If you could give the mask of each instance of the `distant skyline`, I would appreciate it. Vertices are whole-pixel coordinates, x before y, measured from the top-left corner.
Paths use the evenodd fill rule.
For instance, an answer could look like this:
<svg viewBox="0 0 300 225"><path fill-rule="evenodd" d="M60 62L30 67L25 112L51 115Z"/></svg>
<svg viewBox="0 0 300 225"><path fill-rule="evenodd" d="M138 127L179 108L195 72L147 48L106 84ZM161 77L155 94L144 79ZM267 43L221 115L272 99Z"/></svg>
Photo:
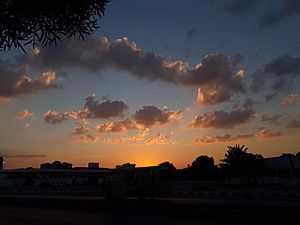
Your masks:
<svg viewBox="0 0 300 225"><path fill-rule="evenodd" d="M20 51L0 52L0 156L4 156L7 162L6 168L38 167L40 163L57 160L70 162L75 166L84 166L91 161L97 161L105 168L128 162L141 166L156 165L169 160L178 168L186 167L199 155L213 156L217 165L223 157L228 145L245 144L249 152L261 154L266 157L277 156L283 153L295 153L300 151L300 32L297 28L300 21L300 2L296 0L277 0L247 1L243 0L163 1L112 0L108 5L98 31L84 41L72 40L59 43L57 47L29 50L27 55Z"/></svg>

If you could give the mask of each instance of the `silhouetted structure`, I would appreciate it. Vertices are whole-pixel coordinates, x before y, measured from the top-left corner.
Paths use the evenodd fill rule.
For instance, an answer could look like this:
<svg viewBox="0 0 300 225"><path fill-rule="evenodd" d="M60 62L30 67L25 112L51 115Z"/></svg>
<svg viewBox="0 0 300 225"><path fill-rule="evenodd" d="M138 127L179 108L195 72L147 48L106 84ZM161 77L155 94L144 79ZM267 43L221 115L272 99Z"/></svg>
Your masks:
<svg viewBox="0 0 300 225"><path fill-rule="evenodd" d="M103 17L106 5L111 0L28 0L0 0L0 28L1 32L0 37L0 50L4 51L9 50L13 47L20 48L25 51L23 46L28 44L37 45L43 47L60 41L64 38L68 38L73 36L77 36L84 39L84 35L90 35L98 28L97 23L97 17Z"/></svg>
<svg viewBox="0 0 300 225"><path fill-rule="evenodd" d="M4 158L2 157L0 157L0 169L1 171L4 167Z"/></svg>
<svg viewBox="0 0 300 225"><path fill-rule="evenodd" d="M175 166L170 162L166 161L167 162L163 162L158 165L159 166L168 168L166 170L166 175L171 179L175 179L176 177L176 172L177 170Z"/></svg>
<svg viewBox="0 0 300 225"><path fill-rule="evenodd" d="M88 168L92 169L96 169L99 168L100 164L97 162L89 162L88 164Z"/></svg>
<svg viewBox="0 0 300 225"><path fill-rule="evenodd" d="M122 199L128 196L133 196L142 199L149 197L152 198L158 196L163 193L169 190L170 186L169 185L168 178L166 175L167 167L163 166L135 167L128 167L124 166L109 171L105 177L104 186L104 195L109 198L118 199Z"/></svg>
<svg viewBox="0 0 300 225"><path fill-rule="evenodd" d="M56 161L52 162L54 163L44 163L40 165L40 168L43 169L70 169L72 168L72 164L71 163Z"/></svg>
<svg viewBox="0 0 300 225"><path fill-rule="evenodd" d="M267 171L268 175L279 176L285 175L298 174L300 175L300 152L296 154L285 153L280 156L276 157L266 158L264 160L264 164Z"/></svg>
<svg viewBox="0 0 300 225"><path fill-rule="evenodd" d="M135 168L136 164L126 163L122 164L124 165L116 165L116 169L133 168Z"/></svg>
<svg viewBox="0 0 300 225"><path fill-rule="evenodd" d="M249 153L247 152L248 148L245 148L245 146L236 145L234 146L228 146L228 150L225 154L225 158L221 160L223 163L219 165L222 171L225 176L234 177L252 177L259 176L263 174L264 168L263 156L259 154L254 155L256 154Z"/></svg>
<svg viewBox="0 0 300 225"><path fill-rule="evenodd" d="M216 179L218 174L218 168L214 163L214 161L213 157L210 157L206 155L202 155L198 157L193 161L191 166L188 166L188 167L178 171L178 178L183 179L193 180L206 179Z"/></svg>

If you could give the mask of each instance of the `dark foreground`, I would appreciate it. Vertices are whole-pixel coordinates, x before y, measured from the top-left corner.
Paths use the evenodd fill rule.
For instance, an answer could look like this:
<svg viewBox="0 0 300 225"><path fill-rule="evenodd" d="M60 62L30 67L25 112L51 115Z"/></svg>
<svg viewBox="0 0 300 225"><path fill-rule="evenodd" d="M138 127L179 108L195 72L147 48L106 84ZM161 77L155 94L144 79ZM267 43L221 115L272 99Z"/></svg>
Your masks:
<svg viewBox="0 0 300 225"><path fill-rule="evenodd" d="M24 198L20 196L0 196L0 225L61 225L81 225L120 224L124 225L128 224L133 225L137 224L150 225L168 224L181 225L221 225L228 224L232 225L245 224L299 224L300 212L299 201L277 201L275 200L265 201L241 199L236 200L220 199L179 199L169 198L141 201L134 198L116 202L106 200L102 198L88 197L73 197L69 198L50 196L49 197L27 196Z"/></svg>

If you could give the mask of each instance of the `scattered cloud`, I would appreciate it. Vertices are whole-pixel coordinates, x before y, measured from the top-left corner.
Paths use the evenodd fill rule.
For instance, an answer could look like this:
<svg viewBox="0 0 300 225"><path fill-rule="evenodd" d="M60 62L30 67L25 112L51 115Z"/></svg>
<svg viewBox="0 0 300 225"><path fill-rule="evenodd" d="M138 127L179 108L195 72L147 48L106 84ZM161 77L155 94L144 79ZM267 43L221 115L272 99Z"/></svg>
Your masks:
<svg viewBox="0 0 300 225"><path fill-rule="evenodd" d="M117 121L109 121L101 124L97 124L95 128L98 132L102 133L106 132L119 133L124 133L130 130L136 129L140 130L144 130L152 126L157 125L162 125L168 123L172 120L181 120L182 116L182 111L171 111L165 106L162 110L153 105L149 105L142 108L136 111L134 115L129 118L123 120Z"/></svg>
<svg viewBox="0 0 300 225"><path fill-rule="evenodd" d="M259 23L259 28L263 29L266 28L274 26L280 23L285 19L293 15L300 14L300 2L297 0L281 0L279 5L274 6L276 7L272 7L272 11L269 13L260 18Z"/></svg>
<svg viewBox="0 0 300 225"><path fill-rule="evenodd" d="M53 124L61 124L65 119L66 121L67 117L65 115L53 110L49 110L45 113L44 114L44 119L46 123Z"/></svg>
<svg viewBox="0 0 300 225"><path fill-rule="evenodd" d="M72 135L67 137L66 139L69 141L79 142L86 143L95 142L99 140L99 137L97 136L95 136L91 134L83 134L81 135Z"/></svg>
<svg viewBox="0 0 300 225"><path fill-rule="evenodd" d="M74 131L67 139L72 141L87 142L95 141L100 138L91 134L93 130L87 126L88 124L88 119L107 119L111 117L123 117L123 111L129 108L123 101L111 101L107 99L101 101L97 101L94 95L86 97L86 102L83 109L76 111L71 111L62 113L52 110L50 110L44 114L44 119L46 123L57 125L68 119L74 119L77 126L76 126ZM155 106L151 105L149 106L145 106L134 113L131 117L117 121L108 121L96 125L95 130L100 133L125 133L130 130L136 129L140 132L135 135L126 137L101 139L102 142L113 143L120 143L124 142L139 143L145 136L149 134L149 128L152 126L165 124L173 120L180 120L182 117L182 111L170 111L166 106L160 109Z"/></svg>
<svg viewBox="0 0 300 225"><path fill-rule="evenodd" d="M30 110L25 109L23 110L22 110L17 114L16 119L18 120L22 120L27 119L35 115L33 114L35 113L28 111Z"/></svg>
<svg viewBox="0 0 300 225"><path fill-rule="evenodd" d="M286 106L290 105L294 105L298 103L300 99L299 95L297 94L291 94L289 95L281 101L281 104Z"/></svg>
<svg viewBox="0 0 300 225"><path fill-rule="evenodd" d="M274 132L270 130L264 129L260 131L257 135L259 138L264 139L276 138L281 136L283 135L279 132Z"/></svg>
<svg viewBox="0 0 300 225"><path fill-rule="evenodd" d="M300 128L300 120L295 120L295 119L291 121L287 124L288 129L289 128Z"/></svg>
<svg viewBox="0 0 300 225"><path fill-rule="evenodd" d="M232 15L233 16L240 16L244 15L250 11L250 10L254 9L258 2L258 0L230 0L232 1L227 1L224 7L225 11L226 11Z"/></svg>
<svg viewBox="0 0 300 225"><path fill-rule="evenodd" d="M12 62L0 60L0 99L8 99L14 97L35 93L46 90L55 89L62 87L54 82L58 79L57 78L56 73L51 71L46 72L42 74L39 78L32 78L25 74L25 68L16 65L11 63Z"/></svg>
<svg viewBox="0 0 300 225"><path fill-rule="evenodd" d="M239 109L227 112L222 110L211 112L213 113L206 113L203 115L197 116L192 120L191 125L192 127L197 128L212 128L229 129L233 128L237 126L245 123L249 121L255 117L255 115L254 111L250 108L242 108L244 109Z"/></svg>
<svg viewBox="0 0 300 225"><path fill-rule="evenodd" d="M282 116L281 114L275 114L271 115L267 114L263 114L265 115L262 115L262 120L263 122L267 122L274 123L278 121Z"/></svg>
<svg viewBox="0 0 300 225"><path fill-rule="evenodd" d="M30 122L29 124L28 122L24 124L21 128L22 131L26 131L30 129L31 127Z"/></svg>
<svg viewBox="0 0 300 225"><path fill-rule="evenodd" d="M79 125L78 132L79 133L84 130L83 126L87 123L85 119L105 119L113 117L122 117L125 110L129 107L122 101L112 101L108 99L97 101L95 95L90 95L85 100L86 102L83 108L78 111L71 111L63 113L63 114L53 110L49 110L48 112L44 113L44 118L47 123L54 124L59 124L69 118L75 119L77 124Z"/></svg>
<svg viewBox="0 0 300 225"><path fill-rule="evenodd" d="M86 102L84 107L87 111L87 118L106 119L106 118L115 117L122 117L125 110L129 108L123 101L115 101L107 100L97 101L95 95L91 95L86 98Z"/></svg>
<svg viewBox="0 0 300 225"><path fill-rule="evenodd" d="M258 23L258 29L264 29L275 26L279 24L287 18L296 15L300 14L300 4L298 0L279 0L277 1L270 1L268 5L262 4L260 6L266 6L264 15L259 16ZM231 0L226 2L224 5L224 10L233 16L243 16L252 10L254 10L259 4L263 2L258 0ZM222 3L223 5L223 1L219 1ZM262 10L257 10L260 11Z"/></svg>
<svg viewBox="0 0 300 225"><path fill-rule="evenodd" d="M182 117L182 111L169 111L167 107L164 107L162 110L152 105L148 105L150 106L145 106L141 109L137 110L133 116L133 118L136 122L138 124L148 127L155 125L158 125L167 123L171 120L180 120Z"/></svg>
<svg viewBox="0 0 300 225"><path fill-rule="evenodd" d="M271 94L267 94L265 97L266 101L270 101L274 99L277 95L278 93L275 92Z"/></svg>
<svg viewBox="0 0 300 225"><path fill-rule="evenodd" d="M245 74L245 71L241 69L237 71L235 75L237 77L244 78Z"/></svg>
<svg viewBox="0 0 300 225"><path fill-rule="evenodd" d="M252 89L255 91L259 91L265 86L266 80L270 80L272 84L271 87L274 91L284 88L290 85L296 77L300 75L300 57L294 57L289 55L285 55L274 59L269 63L266 64L261 68L255 71L252 75Z"/></svg>
<svg viewBox="0 0 300 225"><path fill-rule="evenodd" d="M116 121L118 122L109 121L105 123L96 125L96 129L97 131L102 133L103 132L122 133L126 132L129 130L134 129L138 129L139 127L134 120L130 119L124 119L126 120Z"/></svg>
<svg viewBox="0 0 300 225"><path fill-rule="evenodd" d="M127 137L109 138L103 138L101 141L105 143L116 144L121 143L125 143L140 144L144 142L142 141L146 138L145 137L149 135L149 128L145 128L145 129L138 130L140 131L135 135L127 136Z"/></svg>
<svg viewBox="0 0 300 225"><path fill-rule="evenodd" d="M76 134L74 135L79 134L81 134L79 135L84 134L88 132L92 131L92 129L85 126L86 125L81 125L81 124L77 127L76 127L73 134Z"/></svg>
<svg viewBox="0 0 300 225"><path fill-rule="evenodd" d="M168 136L168 135L160 133L155 136L151 138L146 140L144 143L147 145L158 145L175 144L179 142L172 141Z"/></svg>
<svg viewBox="0 0 300 225"><path fill-rule="evenodd" d="M1 153L1 157L2 156L5 158L42 158L47 157L47 155L39 154L17 154L5 153Z"/></svg>
<svg viewBox="0 0 300 225"><path fill-rule="evenodd" d="M111 42L105 37L99 38L88 38L85 42L72 41L63 43L59 48L51 48L43 49L37 56L33 57L28 56L23 58L24 62L38 69L47 68L52 68L58 71L62 71L71 68L80 68L93 73L100 73L106 69L113 68L127 73L141 79L147 79L151 81L157 80L178 85L192 87L200 87L204 98L201 104L215 104L229 100L235 93L245 93L245 88L241 77L235 75L237 71L236 67L244 58L240 55L235 55L230 57L220 54L208 54L195 67L190 67L187 62L179 61L171 61L158 54L151 52L144 52L133 42L130 43L127 38L122 38Z"/></svg>
<svg viewBox="0 0 300 225"><path fill-rule="evenodd" d="M40 53L40 49L36 47L32 48L32 54L34 55L38 55Z"/></svg>
<svg viewBox="0 0 300 225"><path fill-rule="evenodd" d="M219 142L231 142L240 140L244 140L249 138L254 137L254 134L243 134L234 136L230 134L226 134L224 135L220 135L215 137L207 136L198 136L194 138L194 142L198 144L209 144Z"/></svg>

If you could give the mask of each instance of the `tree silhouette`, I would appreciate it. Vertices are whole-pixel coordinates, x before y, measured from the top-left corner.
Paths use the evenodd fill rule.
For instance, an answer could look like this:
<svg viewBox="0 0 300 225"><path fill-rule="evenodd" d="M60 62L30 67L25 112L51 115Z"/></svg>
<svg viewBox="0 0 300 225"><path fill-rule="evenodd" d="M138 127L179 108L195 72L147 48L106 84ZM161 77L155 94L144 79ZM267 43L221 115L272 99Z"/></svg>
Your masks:
<svg viewBox="0 0 300 225"><path fill-rule="evenodd" d="M226 173L226 175L237 177L247 177L261 175L263 171L263 156L259 154L255 154L249 153L247 152L248 148L247 148L243 145L241 146L237 144L238 145L232 146L227 146L228 150L225 154L225 158L220 161L224 162L220 165L222 170Z"/></svg>
<svg viewBox="0 0 300 225"><path fill-rule="evenodd" d="M193 161L191 166L190 169L192 176L196 178L211 178L215 176L217 172L217 166L215 166L213 157L210 157L206 155L202 155L198 157L197 157L195 161Z"/></svg>
<svg viewBox="0 0 300 225"><path fill-rule="evenodd" d="M103 17L106 5L111 0L1 0L0 3L0 51L9 51L12 47L16 48L20 48L25 52L24 46L31 44L34 48L36 45L43 47L56 43L64 38L69 38L73 36L84 39L84 35L90 35L98 28L97 23L97 19Z"/></svg>
<svg viewBox="0 0 300 225"><path fill-rule="evenodd" d="M217 166L214 164L214 160L213 157L210 157L206 155L201 155L196 158L192 163L192 165L187 167L180 170L178 170L178 177L185 180L188 179L212 179L217 178L217 174L218 170Z"/></svg>
<svg viewBox="0 0 300 225"><path fill-rule="evenodd" d="M158 165L158 166L162 166L167 168L167 176L172 179L176 177L176 172L177 170L175 166L170 162L166 161L167 162L163 162Z"/></svg>

